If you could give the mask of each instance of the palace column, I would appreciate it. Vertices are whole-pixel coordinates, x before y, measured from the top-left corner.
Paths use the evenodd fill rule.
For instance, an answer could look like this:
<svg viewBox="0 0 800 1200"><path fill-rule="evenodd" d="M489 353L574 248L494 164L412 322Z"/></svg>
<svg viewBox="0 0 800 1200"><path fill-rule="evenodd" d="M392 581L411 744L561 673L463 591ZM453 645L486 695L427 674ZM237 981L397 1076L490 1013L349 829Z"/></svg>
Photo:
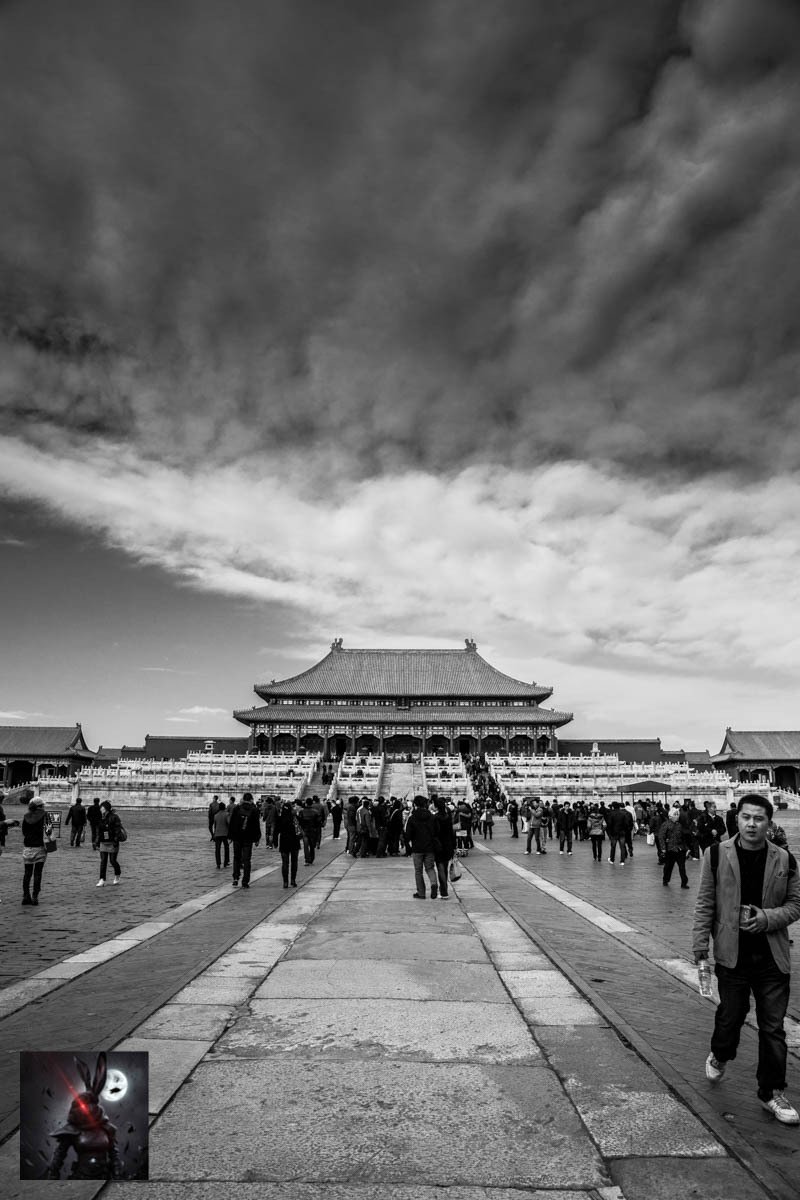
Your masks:
<svg viewBox="0 0 800 1200"><path fill-rule="evenodd" d="M505 755L507 758L510 754L510 737L508 727L506 727L505 734L504 742L505 748Z"/></svg>

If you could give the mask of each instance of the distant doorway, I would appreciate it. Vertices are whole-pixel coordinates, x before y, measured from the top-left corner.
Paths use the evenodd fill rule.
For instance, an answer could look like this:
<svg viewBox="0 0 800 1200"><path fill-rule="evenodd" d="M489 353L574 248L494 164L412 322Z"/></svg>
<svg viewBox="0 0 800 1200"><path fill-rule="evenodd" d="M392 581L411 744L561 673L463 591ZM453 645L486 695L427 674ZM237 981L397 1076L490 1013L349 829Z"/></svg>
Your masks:
<svg viewBox="0 0 800 1200"><path fill-rule="evenodd" d="M314 754L321 753L324 748L324 740L319 734L306 734L301 739L301 748L309 753Z"/></svg>
<svg viewBox="0 0 800 1200"><path fill-rule="evenodd" d="M13 788L29 782L34 778L34 764L26 760L17 760L9 764L6 783L8 787Z"/></svg>
<svg viewBox="0 0 800 1200"><path fill-rule="evenodd" d="M782 765L775 768L774 774L776 787L792 791L797 791L798 785L798 770L794 766L786 765Z"/></svg>

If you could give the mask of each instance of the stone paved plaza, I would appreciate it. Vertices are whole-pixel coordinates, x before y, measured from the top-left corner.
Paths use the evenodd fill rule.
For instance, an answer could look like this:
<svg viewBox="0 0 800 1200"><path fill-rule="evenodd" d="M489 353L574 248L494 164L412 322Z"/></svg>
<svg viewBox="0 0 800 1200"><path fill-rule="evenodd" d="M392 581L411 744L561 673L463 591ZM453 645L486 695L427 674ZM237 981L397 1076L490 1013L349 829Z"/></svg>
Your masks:
<svg viewBox="0 0 800 1200"><path fill-rule="evenodd" d="M172 1198L258 1197L501 1200L529 1196L560 1200L657 1200L674 1196L732 1200L798 1196L800 1131L779 1126L755 1103L755 1029L746 1027L740 1055L716 1090L703 1077L714 1006L698 994L688 952L698 865L689 866L691 889L662 888L654 851L640 839L627 867L593 863L589 844L576 843L573 855L527 856L504 822L461 863L465 873L448 900L414 900L410 859L352 860L327 834L313 867L300 867L298 890L283 890L277 852L258 847L250 891L231 888L229 873L215 868L203 813L129 812L121 887L96 888L96 855L65 843L47 863L40 907L19 907L20 855L12 832L0 864L0 922L3 944L0 990L0 1191L3 1197L94 1196L93 1184L19 1181L19 1050L147 1050L150 1064L150 1182L107 1184L102 1193ZM790 1013L790 1096L800 1093L800 989ZM800 832L795 814L783 822L794 845Z"/></svg>

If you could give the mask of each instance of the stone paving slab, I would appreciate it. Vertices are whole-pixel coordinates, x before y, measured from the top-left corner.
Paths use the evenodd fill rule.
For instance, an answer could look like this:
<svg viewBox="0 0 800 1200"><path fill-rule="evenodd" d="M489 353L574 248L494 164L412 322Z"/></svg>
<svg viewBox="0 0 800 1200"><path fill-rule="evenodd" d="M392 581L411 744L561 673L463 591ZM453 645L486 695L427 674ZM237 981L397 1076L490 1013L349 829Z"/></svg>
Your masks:
<svg viewBox="0 0 800 1200"><path fill-rule="evenodd" d="M516 1188L492 1188L464 1186L448 1187L445 1193L438 1187L366 1183L307 1183L292 1181L290 1187L283 1183L260 1183L237 1182L234 1192L237 1200L294 1200L443 1200L443 1195L448 1200L524 1200L562 1200L594 1200L595 1193L588 1193L584 1190L534 1189L522 1193ZM136 1195L145 1200L220 1200L220 1183L192 1181L187 1183L136 1182ZM103 1194L117 1200L130 1196L130 1185L112 1182ZM85 1199L76 1193L76 1200Z"/></svg>
<svg viewBox="0 0 800 1200"><path fill-rule="evenodd" d="M579 995L574 987L562 974L551 968L547 970L500 971L500 976L512 996L519 1000L548 997L561 997L578 999Z"/></svg>
<svg viewBox="0 0 800 1200"><path fill-rule="evenodd" d="M416 932L383 934L377 931L365 933L320 933L310 930L301 936L288 952L287 958L326 959L364 959L392 961L420 959L431 961L489 962L486 953L478 940L467 934L438 933L422 938Z"/></svg>
<svg viewBox="0 0 800 1200"><path fill-rule="evenodd" d="M684 1200L765 1200L765 1192L739 1163L729 1160L684 1160L673 1158L630 1158L614 1161L610 1166L615 1183L620 1186L625 1200L674 1200L678 1196Z"/></svg>
<svg viewBox="0 0 800 1200"><path fill-rule="evenodd" d="M254 984L252 979L227 979L223 977L200 976L172 997L172 1003L185 1005L208 1004L237 1004L246 1000L252 992Z"/></svg>
<svg viewBox="0 0 800 1200"><path fill-rule="evenodd" d="M566 1080L566 1087L590 1132L597 1142L603 1156L608 1158L636 1156L680 1156L725 1157L725 1150L692 1113L672 1095L650 1091L638 1092L631 1088L612 1085L590 1086L575 1078Z"/></svg>
<svg viewBox="0 0 800 1200"><path fill-rule="evenodd" d="M526 971L549 970L553 968L550 960L533 949L521 952L489 951L494 966L499 972L508 971Z"/></svg>
<svg viewBox="0 0 800 1200"><path fill-rule="evenodd" d="M466 997L479 1002L507 1003L508 997L493 968L487 963L436 962L431 964L422 959L406 962L394 962L351 959L341 963L330 959L322 960L285 959L276 966L254 994L254 999L305 997L351 999L357 997L417 1000L435 999L456 1000Z"/></svg>
<svg viewBox="0 0 800 1200"><path fill-rule="evenodd" d="M386 1061L333 1063L306 1057L201 1063L159 1119L151 1146L151 1177L164 1180L196 1179L284 1181L300 1177L309 1182L367 1181L405 1185L473 1185L510 1188L559 1187L566 1190L610 1184L605 1167L553 1073L540 1067L507 1067ZM307 1145L309 1130L313 1130L313 1154L298 1154L298 1146ZM198 1140L197 1130L213 1127L217 1137ZM453 1114L458 1113L457 1154L454 1150ZM514 1137L498 1137L498 1130L515 1130ZM269 1124L270 1136L252 1136Z"/></svg>
<svg viewBox="0 0 800 1200"><path fill-rule="evenodd" d="M159 1113L182 1085L189 1074L208 1053L213 1043L209 1040L176 1040L154 1039L135 1036L126 1039L113 1049L120 1051L135 1051L149 1053L149 1110L151 1114Z"/></svg>
<svg viewBox="0 0 800 1200"><path fill-rule="evenodd" d="M439 1001L272 999L265 1001L251 1000L249 1011L217 1043L213 1057L302 1052L352 1061L355 1056L364 1059L387 1058L425 1062L465 1061L506 1064L528 1064L541 1060L541 1054L516 1010L510 1004L500 1007L471 1002Z"/></svg>
<svg viewBox="0 0 800 1200"><path fill-rule="evenodd" d="M137 1028L136 1036L142 1038L163 1038L171 1040L199 1040L214 1042L224 1031L236 1011L236 1005L206 1004L190 1005L169 1003L161 1008Z"/></svg>
<svg viewBox="0 0 800 1200"><path fill-rule="evenodd" d="M598 1086L613 1086L630 1089L639 1093L653 1091L662 1093L666 1091L665 1085L646 1063L629 1047L622 1042L616 1031L606 1026L595 1026L578 1027L542 1026L536 1028L534 1037L547 1055L548 1060L564 1081L571 1078Z"/></svg>
<svg viewBox="0 0 800 1200"><path fill-rule="evenodd" d="M555 1026L574 1027L606 1024L604 1018L593 1006L581 998L559 997L520 997L518 1001L518 1005L526 1021L535 1026Z"/></svg>
<svg viewBox="0 0 800 1200"><path fill-rule="evenodd" d="M363 931L405 932L410 926L441 931L465 931L464 915L455 903L451 905L449 901L436 906L432 904L423 912L413 920L405 907L393 905L389 908L384 901L368 905L334 905L325 910L315 919L315 930L332 932Z"/></svg>

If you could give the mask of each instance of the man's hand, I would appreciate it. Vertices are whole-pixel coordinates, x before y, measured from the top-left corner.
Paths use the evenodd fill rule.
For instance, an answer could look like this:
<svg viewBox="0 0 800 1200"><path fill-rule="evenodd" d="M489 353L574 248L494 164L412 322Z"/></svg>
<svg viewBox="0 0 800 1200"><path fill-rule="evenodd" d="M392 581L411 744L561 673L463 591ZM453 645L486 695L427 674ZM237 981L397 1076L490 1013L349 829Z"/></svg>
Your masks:
<svg viewBox="0 0 800 1200"><path fill-rule="evenodd" d="M754 907L754 915L746 920L740 923L740 929L744 932L752 934L766 932L768 927L768 921L765 913L762 909Z"/></svg>

